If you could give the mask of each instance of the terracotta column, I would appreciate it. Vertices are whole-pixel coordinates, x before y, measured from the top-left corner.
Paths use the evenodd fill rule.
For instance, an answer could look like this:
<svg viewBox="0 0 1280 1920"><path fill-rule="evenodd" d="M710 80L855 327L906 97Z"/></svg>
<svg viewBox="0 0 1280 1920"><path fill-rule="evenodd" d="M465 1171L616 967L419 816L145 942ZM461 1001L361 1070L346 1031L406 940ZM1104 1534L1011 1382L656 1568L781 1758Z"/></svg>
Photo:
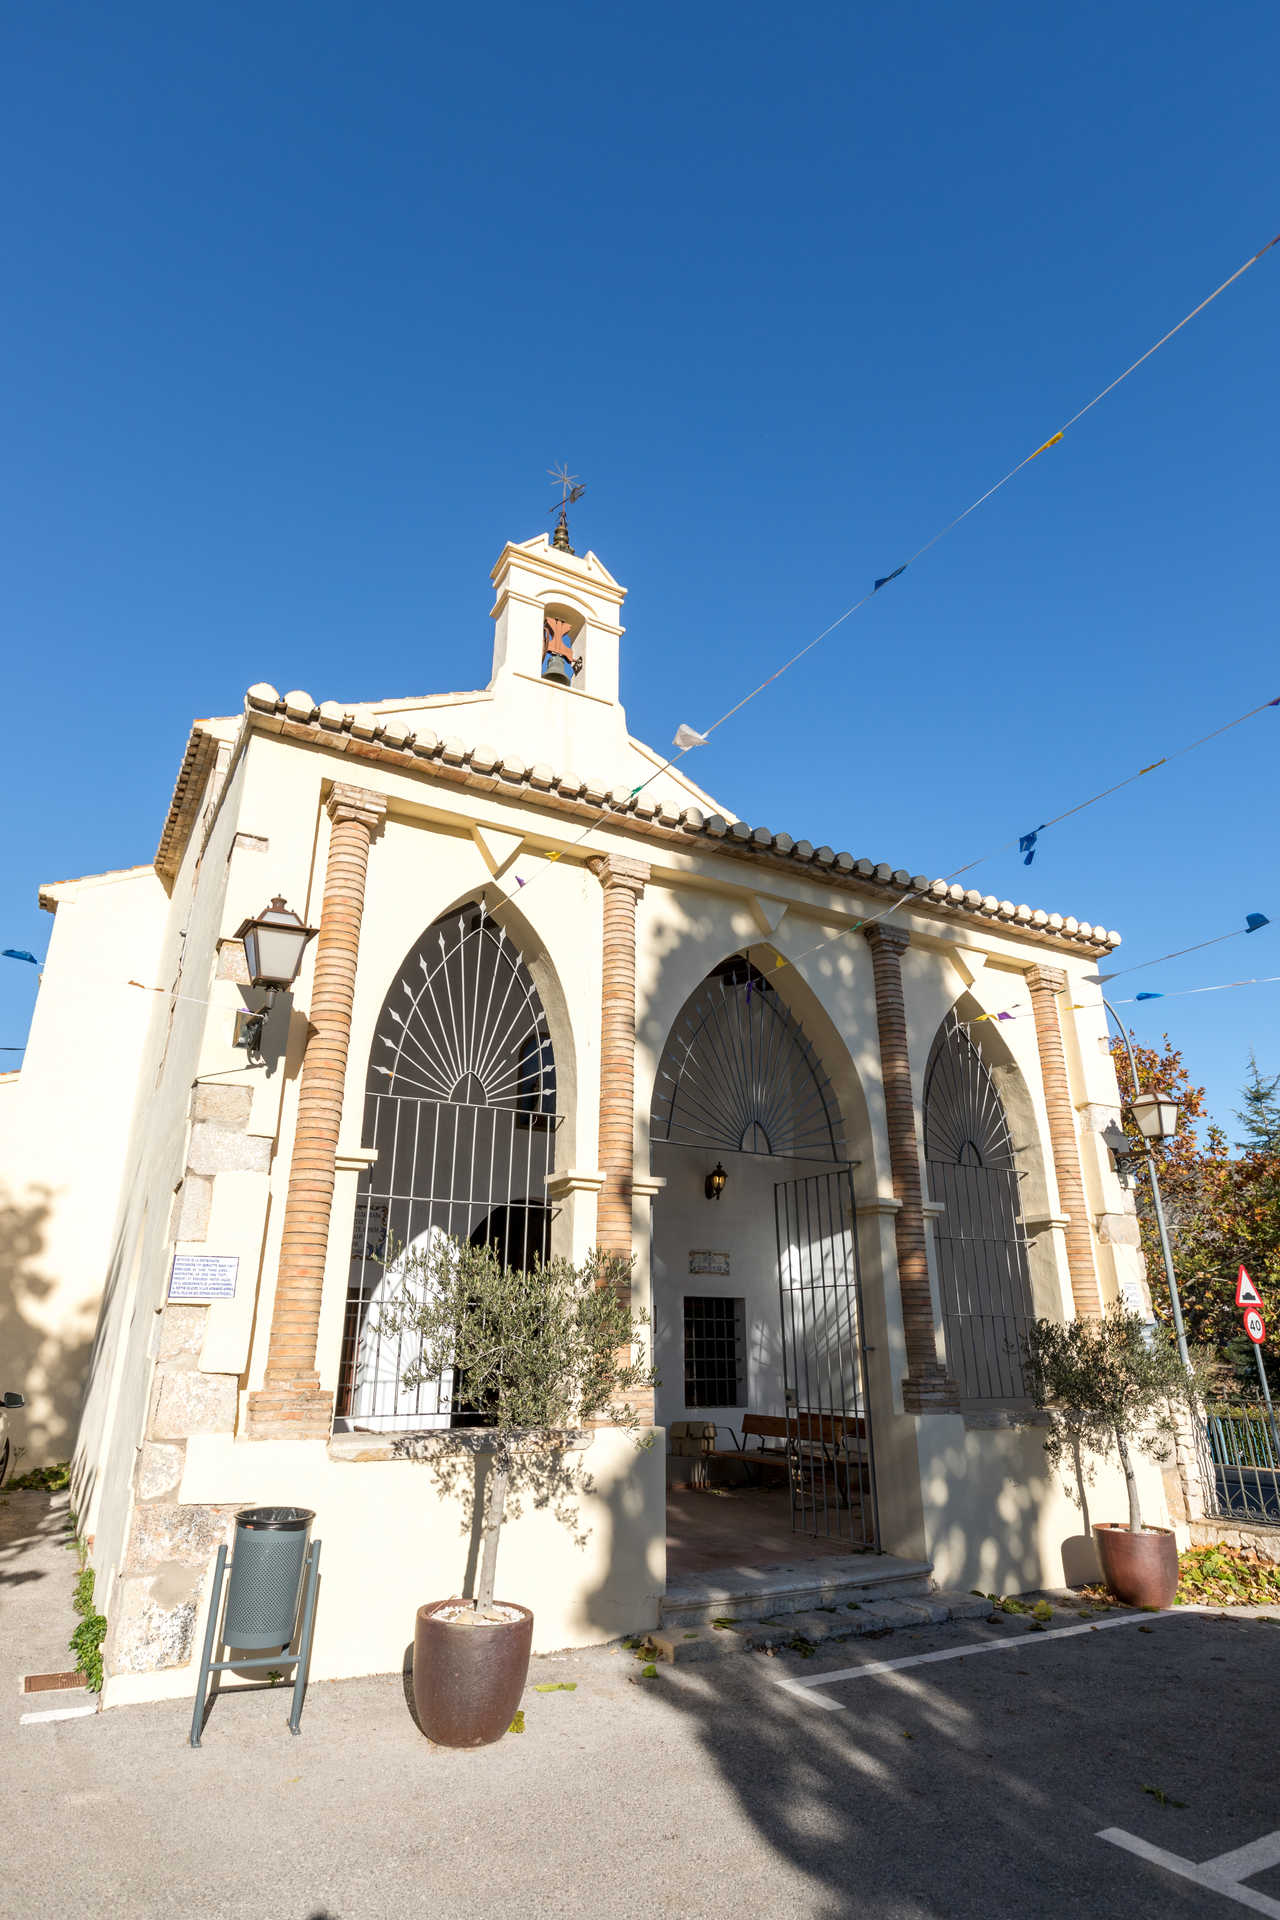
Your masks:
<svg viewBox="0 0 1280 1920"><path fill-rule="evenodd" d="M598 1161L606 1179L598 1201L597 1245L628 1258L632 1251L632 1212L634 1161L635 960L636 905L651 871L648 864L615 854L590 863L604 890L599 1140Z"/></svg>
<svg viewBox="0 0 1280 1920"><path fill-rule="evenodd" d="M597 1204L597 1246L629 1260L632 1254L632 1216L634 1192L636 905L651 871L647 863L617 854L589 862L604 890L603 913L599 1135L598 1164L605 1177ZM652 1419L652 1394L635 1394L632 1401Z"/></svg>
<svg viewBox="0 0 1280 1920"><path fill-rule="evenodd" d="M1065 1235L1069 1274L1077 1317L1101 1315L1101 1302L1083 1180L1075 1121L1056 998L1067 989L1067 975L1061 968L1036 965L1026 975L1031 996L1060 1208L1068 1217Z"/></svg>
<svg viewBox="0 0 1280 1920"><path fill-rule="evenodd" d="M385 796L354 786L334 785L326 805L332 822L309 1013L310 1029L300 1079L296 1125L263 1388L249 1396L248 1433L250 1438L328 1436L333 1396L319 1386L316 1351L346 1074L357 961L370 843L386 817Z"/></svg>
<svg viewBox="0 0 1280 1920"><path fill-rule="evenodd" d="M903 1405L907 1413L953 1411L959 1406L958 1388L938 1359L935 1319L929 1278L920 1155L917 1136L900 957L909 945L909 933L879 922L864 930L872 955L893 1194L902 1203L895 1219L898 1274L909 1370L903 1381Z"/></svg>

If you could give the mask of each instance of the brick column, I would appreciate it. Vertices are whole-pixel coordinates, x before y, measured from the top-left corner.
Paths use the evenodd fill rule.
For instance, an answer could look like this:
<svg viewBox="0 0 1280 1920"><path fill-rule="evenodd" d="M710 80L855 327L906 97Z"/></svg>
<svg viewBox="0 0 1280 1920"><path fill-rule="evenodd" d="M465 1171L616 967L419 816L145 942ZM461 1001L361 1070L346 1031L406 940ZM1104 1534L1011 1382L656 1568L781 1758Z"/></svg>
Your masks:
<svg viewBox="0 0 1280 1920"><path fill-rule="evenodd" d="M333 786L326 805L332 823L309 1014L310 1029L301 1071L296 1124L263 1388L249 1396L248 1433L249 1438L327 1437L332 1422L332 1395L318 1384L316 1350L346 1074L357 961L370 843L386 817L386 800L381 794L342 784Z"/></svg>
<svg viewBox="0 0 1280 1920"><path fill-rule="evenodd" d="M651 872L648 864L628 857L612 855L589 862L604 891L603 912L600 1086L598 1166L605 1176L597 1205L597 1246L629 1260L632 1254L632 1219L634 1187L636 906ZM638 1393L632 1397L644 1417L652 1418L652 1394Z"/></svg>
<svg viewBox="0 0 1280 1920"><path fill-rule="evenodd" d="M598 1203L597 1245L628 1258L632 1251L632 1212L634 1161L635 959L636 905L651 871L648 864L614 854L590 863L604 890L599 1142L598 1163L606 1178Z"/></svg>
<svg viewBox="0 0 1280 1920"><path fill-rule="evenodd" d="M1031 996L1060 1208L1068 1217L1065 1235L1070 1280L1077 1317L1100 1316L1101 1304L1072 1103L1056 998L1067 989L1067 975L1061 968L1036 965L1026 975Z"/></svg>
<svg viewBox="0 0 1280 1920"><path fill-rule="evenodd" d="M878 922L864 930L872 955L880 1051L893 1190L901 1205L895 1217L898 1274L909 1370L903 1381L903 1410L914 1413L952 1411L959 1405L958 1388L938 1359L934 1312L929 1279L920 1156L917 1136L900 957L909 945L909 934Z"/></svg>

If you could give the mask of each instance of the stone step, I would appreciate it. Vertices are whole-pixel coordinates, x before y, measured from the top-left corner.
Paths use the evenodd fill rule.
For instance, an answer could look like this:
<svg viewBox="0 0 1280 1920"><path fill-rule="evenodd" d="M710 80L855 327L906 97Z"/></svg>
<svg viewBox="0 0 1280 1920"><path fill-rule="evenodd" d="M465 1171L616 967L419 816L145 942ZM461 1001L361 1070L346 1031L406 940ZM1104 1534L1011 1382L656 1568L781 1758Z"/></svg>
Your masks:
<svg viewBox="0 0 1280 1920"><path fill-rule="evenodd" d="M644 1643L652 1657L674 1663L689 1663L718 1658L738 1651L788 1647L807 1652L826 1643L969 1618L985 1617L991 1610L990 1599L958 1592L930 1591L909 1599L886 1597L877 1589L873 1598L774 1615L768 1618L723 1616L722 1625L665 1625Z"/></svg>
<svg viewBox="0 0 1280 1920"><path fill-rule="evenodd" d="M660 1627L684 1630L710 1625L716 1619L731 1618L736 1621L797 1614L826 1608L923 1598L929 1594L931 1569L929 1562L915 1563L887 1555L849 1554L759 1569L722 1568L705 1575L688 1575L668 1588L660 1609Z"/></svg>

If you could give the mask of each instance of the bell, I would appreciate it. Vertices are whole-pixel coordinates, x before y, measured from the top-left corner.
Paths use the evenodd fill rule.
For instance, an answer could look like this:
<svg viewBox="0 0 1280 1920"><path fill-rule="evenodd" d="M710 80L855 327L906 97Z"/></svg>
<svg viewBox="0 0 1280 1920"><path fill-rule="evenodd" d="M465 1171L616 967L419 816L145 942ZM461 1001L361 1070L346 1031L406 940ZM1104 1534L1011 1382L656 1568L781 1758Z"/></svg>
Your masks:
<svg viewBox="0 0 1280 1920"><path fill-rule="evenodd" d="M544 657L542 676L544 680L571 687L573 681L573 670L570 662L561 655L549 654Z"/></svg>

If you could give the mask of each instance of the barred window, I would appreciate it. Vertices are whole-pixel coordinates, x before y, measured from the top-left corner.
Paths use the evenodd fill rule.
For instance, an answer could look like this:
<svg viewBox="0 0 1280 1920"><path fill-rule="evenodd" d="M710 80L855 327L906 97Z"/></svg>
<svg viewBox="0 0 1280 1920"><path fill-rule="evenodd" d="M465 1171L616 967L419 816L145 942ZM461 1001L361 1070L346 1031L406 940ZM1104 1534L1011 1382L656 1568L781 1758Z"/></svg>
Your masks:
<svg viewBox="0 0 1280 1920"><path fill-rule="evenodd" d="M745 1324L745 1299L686 1295L684 1305L685 1401L687 1406L714 1408L746 1405L747 1399Z"/></svg>

